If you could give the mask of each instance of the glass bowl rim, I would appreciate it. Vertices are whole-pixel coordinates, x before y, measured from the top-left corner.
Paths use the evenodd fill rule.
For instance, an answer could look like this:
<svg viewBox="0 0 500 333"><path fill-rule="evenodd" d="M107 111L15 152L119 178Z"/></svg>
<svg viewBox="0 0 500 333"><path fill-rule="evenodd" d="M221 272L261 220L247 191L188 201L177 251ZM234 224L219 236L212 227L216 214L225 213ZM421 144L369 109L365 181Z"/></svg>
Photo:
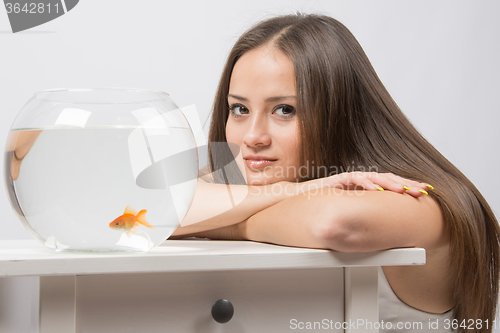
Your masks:
<svg viewBox="0 0 500 333"><path fill-rule="evenodd" d="M46 89L35 92L32 99L36 99L41 101L45 101L54 103L77 104L133 104L156 101L163 99L168 99L171 103L170 95L164 91L149 89L132 88L112 87L94 87L90 88L60 88ZM139 93L157 95L159 96L157 98L141 99L134 100L121 102L121 101L92 102L84 102L64 101L56 99L50 99L42 98L41 95L46 94L58 93L67 92L75 93L86 92L95 92L97 91L105 91L135 93Z"/></svg>

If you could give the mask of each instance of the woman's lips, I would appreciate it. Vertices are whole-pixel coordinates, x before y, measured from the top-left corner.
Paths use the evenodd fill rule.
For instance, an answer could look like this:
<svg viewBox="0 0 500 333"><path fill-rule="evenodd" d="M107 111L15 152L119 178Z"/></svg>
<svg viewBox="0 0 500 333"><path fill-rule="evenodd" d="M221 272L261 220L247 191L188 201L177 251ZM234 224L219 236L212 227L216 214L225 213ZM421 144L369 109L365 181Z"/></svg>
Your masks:
<svg viewBox="0 0 500 333"><path fill-rule="evenodd" d="M248 168L249 167L251 169L262 169L270 165L274 162L276 162L276 160L256 159L245 159L245 162Z"/></svg>

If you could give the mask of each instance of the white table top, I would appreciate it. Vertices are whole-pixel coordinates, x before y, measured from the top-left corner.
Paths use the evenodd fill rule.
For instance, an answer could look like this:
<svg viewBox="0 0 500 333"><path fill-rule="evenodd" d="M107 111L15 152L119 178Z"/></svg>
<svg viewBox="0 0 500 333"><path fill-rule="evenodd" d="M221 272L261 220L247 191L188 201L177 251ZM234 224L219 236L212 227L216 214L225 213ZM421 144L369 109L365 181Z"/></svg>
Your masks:
<svg viewBox="0 0 500 333"><path fill-rule="evenodd" d="M47 248L37 241L33 240L0 240L0 277L17 276L46 276L133 273L197 271L233 270L256 269L285 269L341 267L409 265L425 265L425 250L418 248L397 249L365 253L343 253L324 250L289 247L245 241L181 240L169 240L148 252L94 253L56 252Z"/></svg>

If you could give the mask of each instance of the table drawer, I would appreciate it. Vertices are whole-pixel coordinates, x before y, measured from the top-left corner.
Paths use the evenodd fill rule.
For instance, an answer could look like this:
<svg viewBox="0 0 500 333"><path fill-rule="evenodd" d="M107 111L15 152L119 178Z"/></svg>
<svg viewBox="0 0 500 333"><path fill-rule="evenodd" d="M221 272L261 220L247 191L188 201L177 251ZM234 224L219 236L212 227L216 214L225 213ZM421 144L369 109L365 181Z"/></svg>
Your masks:
<svg viewBox="0 0 500 333"><path fill-rule="evenodd" d="M162 273L146 274L94 275L76 277L76 333L101 333L118 332L122 333L187 332L229 332L233 333L254 332L288 332L300 330L301 325L307 332L324 331L326 327L318 327L319 323L324 325L325 321L342 322L344 318L343 268L317 268L313 269L249 270ZM233 305L234 315L229 322L221 324L213 320L211 312L213 304L220 299L227 299ZM307 325L314 325L315 321L317 330L307 329ZM328 331L337 332L329 327Z"/></svg>

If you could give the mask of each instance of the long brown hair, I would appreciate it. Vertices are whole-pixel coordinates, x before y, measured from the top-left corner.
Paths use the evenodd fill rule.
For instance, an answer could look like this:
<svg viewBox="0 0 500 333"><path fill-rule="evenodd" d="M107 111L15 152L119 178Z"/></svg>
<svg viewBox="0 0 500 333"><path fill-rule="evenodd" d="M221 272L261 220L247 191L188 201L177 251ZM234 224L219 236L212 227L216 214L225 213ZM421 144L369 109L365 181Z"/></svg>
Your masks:
<svg viewBox="0 0 500 333"><path fill-rule="evenodd" d="M468 326L468 319L483 320L483 328L474 331L489 332L494 318L498 295L499 275L499 254L500 228L489 205L474 185L421 135L404 115L381 82L360 45L348 29L339 22L328 16L296 14L272 18L255 26L242 35L231 50L219 84L215 100L208 142L226 142L225 125L229 114L227 98L232 70L236 62L245 52L264 45L270 45L282 51L290 57L294 65L297 91L297 114L300 123L301 147L300 151L302 162L314 161L318 170L312 178L328 176L325 170L348 170L353 165L367 167L376 166L379 172L391 172L403 177L432 184L436 187L430 194L440 205L450 238L451 264L450 273L453 278L454 302L453 314L459 325L463 319ZM211 170L220 169L228 161L218 161L210 154ZM490 329L486 330L486 319L490 324Z"/></svg>

